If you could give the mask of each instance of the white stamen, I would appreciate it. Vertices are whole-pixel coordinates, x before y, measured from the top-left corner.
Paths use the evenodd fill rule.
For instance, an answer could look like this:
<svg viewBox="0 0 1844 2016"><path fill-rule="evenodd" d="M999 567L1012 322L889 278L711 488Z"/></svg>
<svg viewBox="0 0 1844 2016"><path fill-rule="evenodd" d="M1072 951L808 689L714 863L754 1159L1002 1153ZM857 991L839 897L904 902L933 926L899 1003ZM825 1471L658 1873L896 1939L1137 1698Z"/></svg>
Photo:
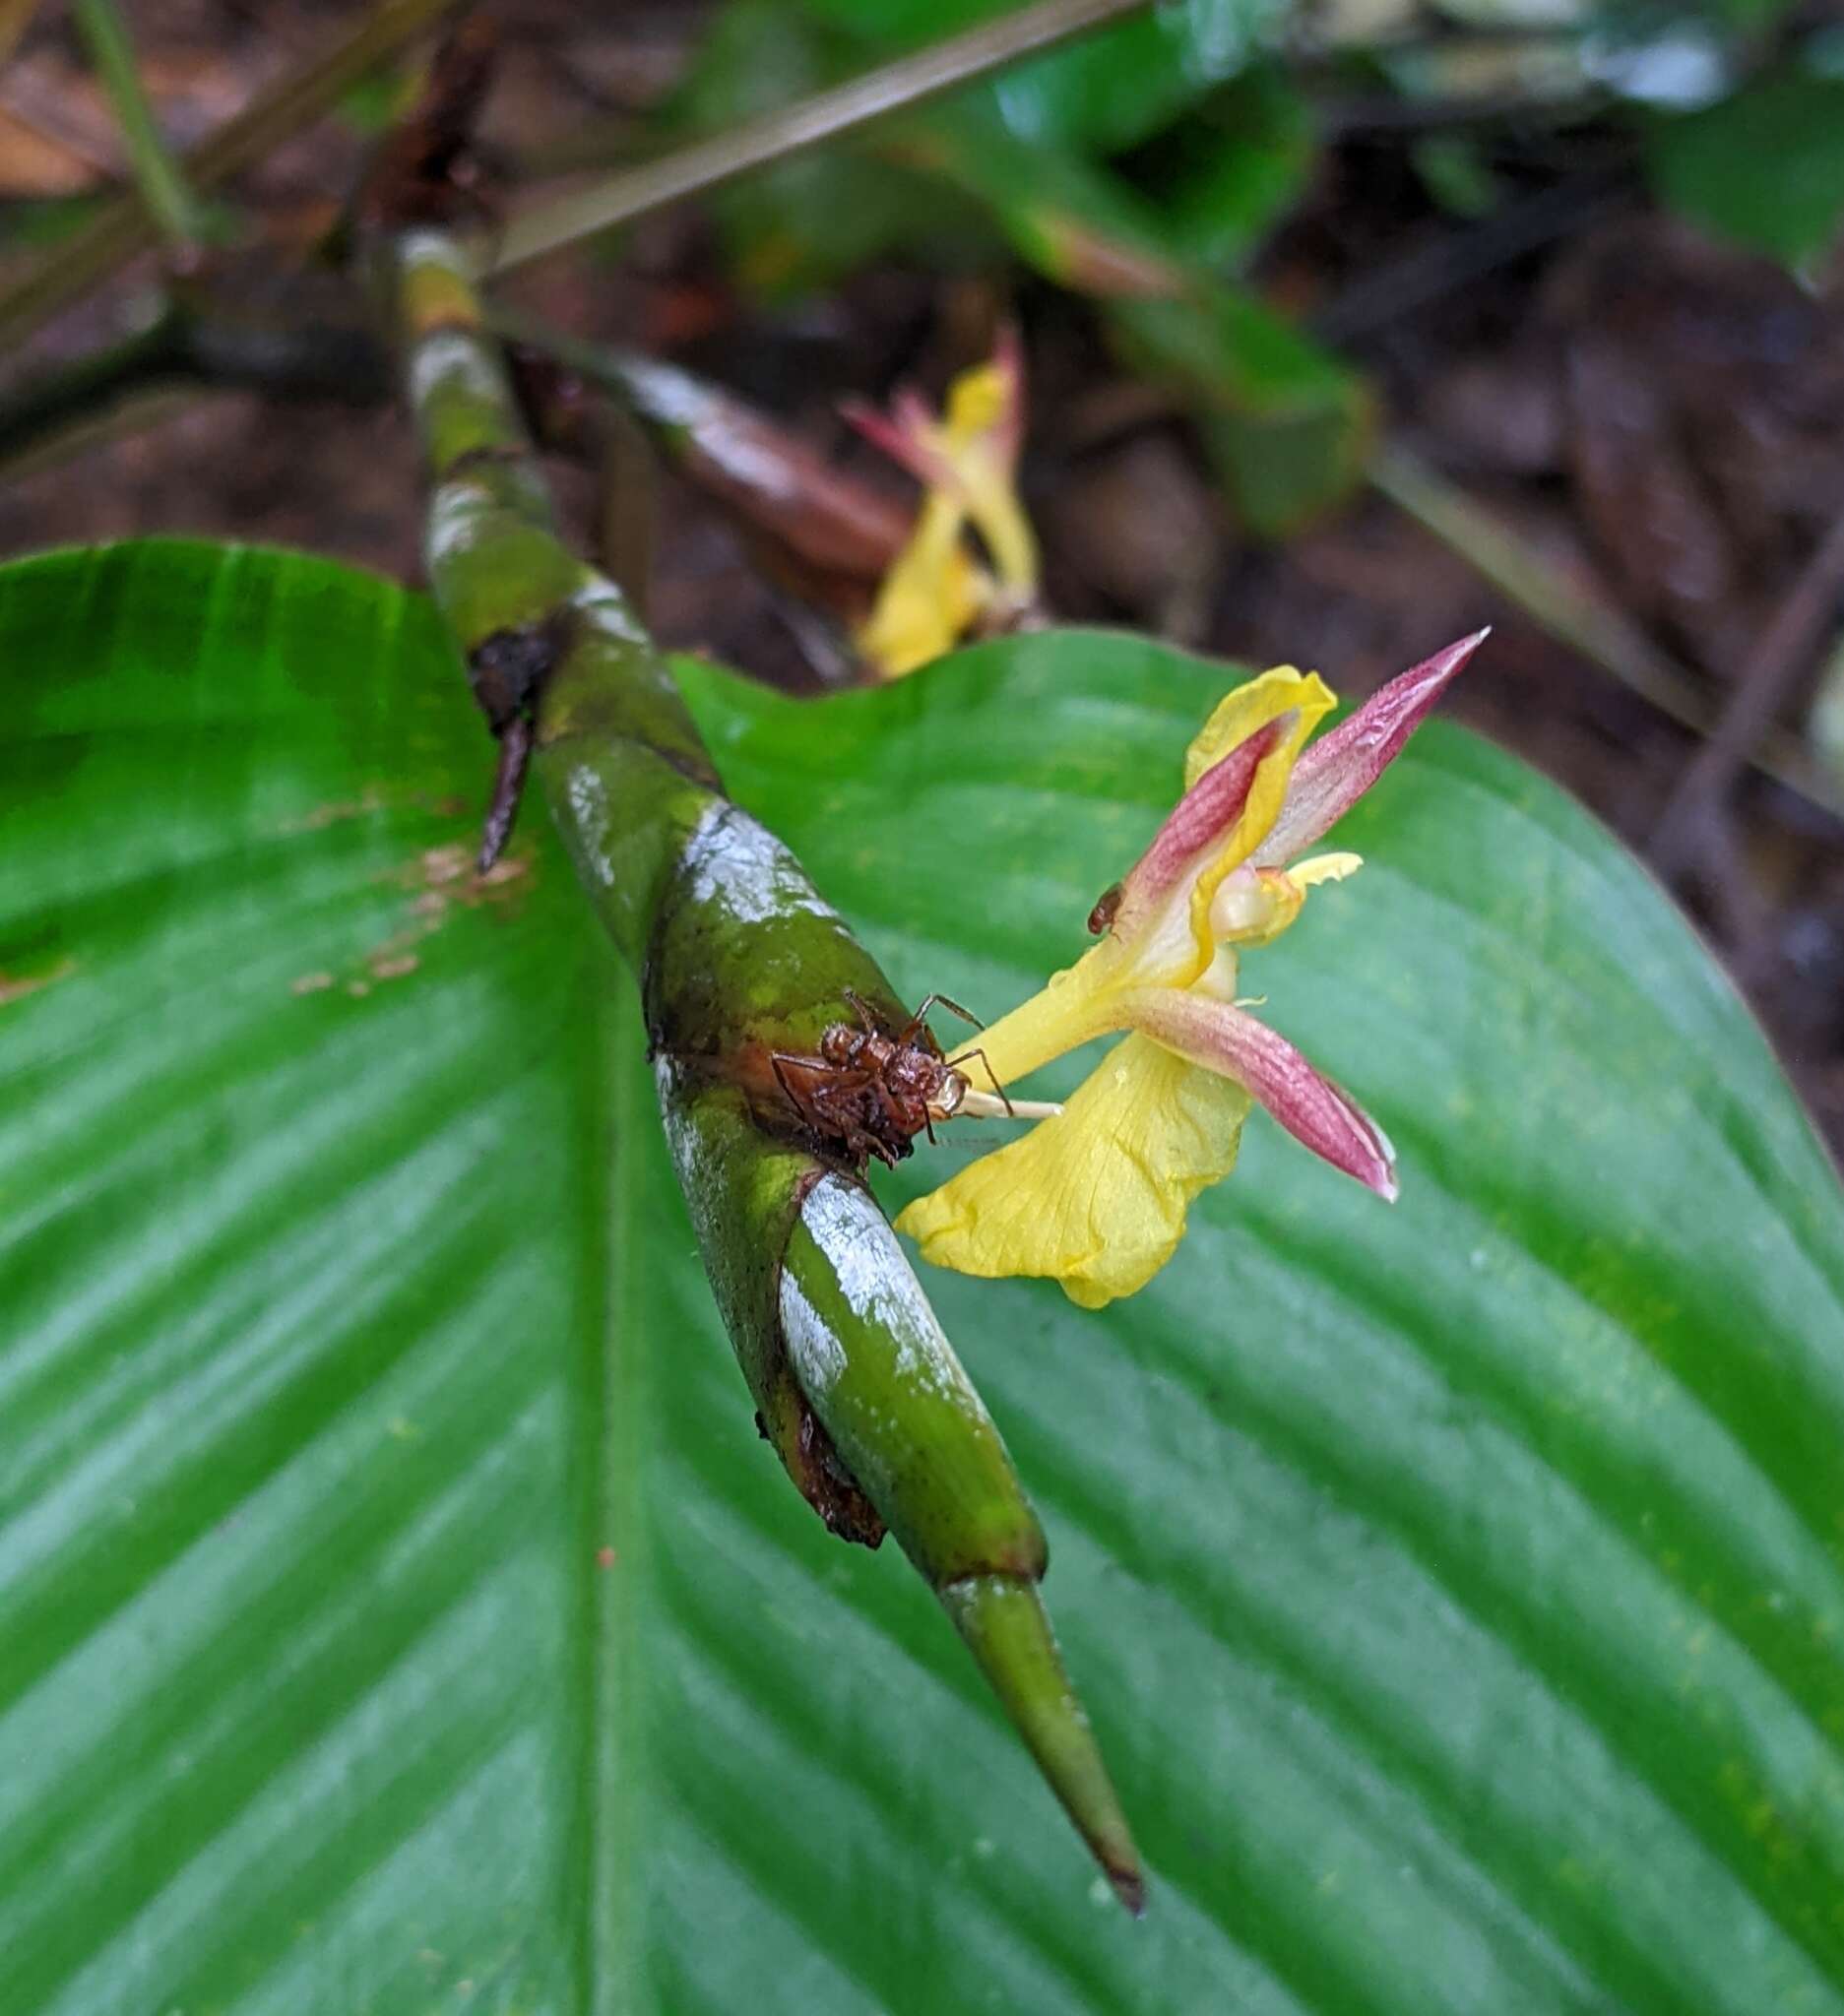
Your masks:
<svg viewBox="0 0 1844 2016"><path fill-rule="evenodd" d="M1281 906L1253 870L1244 866L1233 872L1218 888L1210 905L1209 923L1212 936L1220 940L1253 935L1269 928Z"/></svg>
<svg viewBox="0 0 1844 2016"><path fill-rule="evenodd" d="M1008 1102L994 1095L970 1087L955 1108L955 1117L1011 1118L1022 1120L1037 1120L1060 1115L1063 1110L1061 1103L1013 1098ZM946 1113L934 1117L947 1118Z"/></svg>

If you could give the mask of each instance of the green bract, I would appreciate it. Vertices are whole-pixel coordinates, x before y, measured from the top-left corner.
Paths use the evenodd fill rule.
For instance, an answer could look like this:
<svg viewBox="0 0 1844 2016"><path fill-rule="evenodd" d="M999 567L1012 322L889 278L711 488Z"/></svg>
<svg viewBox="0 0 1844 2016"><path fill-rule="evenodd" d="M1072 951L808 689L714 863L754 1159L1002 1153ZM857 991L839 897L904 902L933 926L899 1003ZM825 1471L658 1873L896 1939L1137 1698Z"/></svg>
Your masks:
<svg viewBox="0 0 1844 2016"><path fill-rule="evenodd" d="M1272 1012L1393 1134L1403 1196L1392 1212L1250 1122L1242 1161L1153 1287L1097 1317L1046 1285L924 1280L1043 1515L1059 1631L1150 1868L1147 1920L1091 1904L1092 1870L946 1622L900 1561L830 1540L757 1439L668 1162L631 992L534 804L501 881L466 878L490 750L425 603L318 560L156 543L0 571L11 726L0 760L0 1928L8 2006L30 2011L791 2011L1351 2012L1844 2012L1843 1220L1836 1183L1751 1024L1663 899L1603 832L1529 771L1436 722L1336 835L1367 857L1262 965ZM688 667L692 707L732 793L787 840L902 989L998 1013L1080 947L1089 905L1152 831L1222 669L1120 636L1054 633L980 648L887 690L802 707ZM975 1150L955 1129L882 1187L892 1201Z"/></svg>

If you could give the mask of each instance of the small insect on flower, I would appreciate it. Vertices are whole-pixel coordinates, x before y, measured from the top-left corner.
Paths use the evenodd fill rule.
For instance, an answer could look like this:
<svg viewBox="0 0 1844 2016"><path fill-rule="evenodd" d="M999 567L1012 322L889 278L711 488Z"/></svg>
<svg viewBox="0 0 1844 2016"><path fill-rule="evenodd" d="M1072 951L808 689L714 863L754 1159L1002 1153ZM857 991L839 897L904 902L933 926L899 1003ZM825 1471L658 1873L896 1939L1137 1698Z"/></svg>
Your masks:
<svg viewBox="0 0 1844 2016"><path fill-rule="evenodd" d="M943 994L931 993L903 1028L893 1033L858 995L847 992L857 1023L836 1022L822 1032L816 1056L774 1051L769 1059L782 1094L804 1127L862 1167L870 1155L893 1166L911 1152L915 1135L924 1133L933 1141L933 1123L963 1114L1018 1113L1018 1108L994 1080L992 1094L979 1092L959 1067L985 1057L977 1047L947 1059L925 1019L937 1004L979 1029L978 1019ZM1044 1110L1032 1102L1030 1113Z"/></svg>

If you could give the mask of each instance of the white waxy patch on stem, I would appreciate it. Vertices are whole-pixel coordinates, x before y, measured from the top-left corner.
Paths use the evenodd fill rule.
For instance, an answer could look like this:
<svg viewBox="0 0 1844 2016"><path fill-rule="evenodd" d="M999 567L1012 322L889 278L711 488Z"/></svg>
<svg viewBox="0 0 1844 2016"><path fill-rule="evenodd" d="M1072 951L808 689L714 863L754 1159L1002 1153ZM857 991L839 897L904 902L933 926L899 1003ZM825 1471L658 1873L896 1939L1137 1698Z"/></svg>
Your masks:
<svg viewBox="0 0 1844 2016"><path fill-rule="evenodd" d="M568 598L568 605L578 611L585 620L620 643L645 646L651 643L649 634L637 619L627 599L611 583L592 575Z"/></svg>
<svg viewBox="0 0 1844 2016"><path fill-rule="evenodd" d="M985 1408L971 1385L892 1229L867 1189L830 1173L813 1186L801 1206L801 1222L831 1265L846 1301L861 1319L880 1328L896 1343L896 1372L935 1389L971 1415L985 1418ZM784 1269L782 1302L787 1321L790 1282Z"/></svg>
<svg viewBox="0 0 1844 2016"><path fill-rule="evenodd" d="M413 406L420 411L443 379L451 378L471 397L496 405L504 398L504 385L490 357L474 332L454 329L438 329L423 337L414 346L409 365L409 386Z"/></svg>
<svg viewBox="0 0 1844 2016"><path fill-rule="evenodd" d="M846 1370L847 1358L843 1343L810 1302L791 1273L784 1269L780 1289L780 1313L790 1360L802 1390L811 1398L823 1399Z"/></svg>
<svg viewBox="0 0 1844 2016"><path fill-rule="evenodd" d="M763 923L795 911L830 918L838 914L816 895L792 853L767 829L737 807L719 801L704 810L682 856L695 902L717 902L738 922Z"/></svg>
<svg viewBox="0 0 1844 2016"><path fill-rule="evenodd" d="M420 227L406 229L398 239L399 262L407 271L433 265L472 283L472 270L452 233L445 229Z"/></svg>
<svg viewBox="0 0 1844 2016"><path fill-rule="evenodd" d="M612 886L614 870L608 852L610 818L606 784L601 774L587 765L571 769L565 784L565 795L578 830L584 841L584 857L599 880L605 886Z"/></svg>

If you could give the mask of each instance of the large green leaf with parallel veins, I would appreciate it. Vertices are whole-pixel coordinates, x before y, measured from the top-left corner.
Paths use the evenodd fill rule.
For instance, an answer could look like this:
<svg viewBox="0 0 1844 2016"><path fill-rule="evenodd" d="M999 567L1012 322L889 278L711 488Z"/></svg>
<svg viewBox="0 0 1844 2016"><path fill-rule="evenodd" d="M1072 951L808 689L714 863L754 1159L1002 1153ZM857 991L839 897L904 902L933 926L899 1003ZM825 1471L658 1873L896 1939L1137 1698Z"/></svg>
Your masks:
<svg viewBox="0 0 1844 2016"><path fill-rule="evenodd" d="M830 1541L758 1440L663 1155L634 1005L537 815L498 882L460 873L487 752L426 605L386 584L294 557L155 543L0 571L8 733L0 751L0 1953L8 2016L234 2012L1217 2012L1256 2016L1844 2012L1844 1218L1836 1183L1754 1029L1663 898L1610 840L1549 785L1473 738L1436 724L1339 834L1371 860L1244 972L1274 1021L1369 1104L1399 1146L1404 1199L1392 1212L1254 1120L1237 1177L1201 1201L1180 1255L1143 1295L1089 1316L1045 1284L927 1279L1046 1517L1051 1608L1151 1865L1146 1922L1113 1908L925 1592L900 1561ZM1223 670L1124 636L1053 633L982 647L892 689L802 707L694 669L693 700L736 793L779 828L914 996L938 987L990 1014L1081 948L1086 910L1152 832ZM975 1152L963 1134L906 1166L893 1199Z"/></svg>

